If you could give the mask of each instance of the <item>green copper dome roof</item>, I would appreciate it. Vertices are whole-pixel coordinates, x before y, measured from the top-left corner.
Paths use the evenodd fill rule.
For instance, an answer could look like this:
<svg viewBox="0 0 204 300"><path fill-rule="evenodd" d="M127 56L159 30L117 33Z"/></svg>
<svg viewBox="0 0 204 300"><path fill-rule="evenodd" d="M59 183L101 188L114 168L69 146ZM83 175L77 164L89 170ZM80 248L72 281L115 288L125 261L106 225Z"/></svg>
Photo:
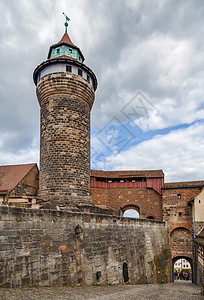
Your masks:
<svg viewBox="0 0 204 300"><path fill-rule="evenodd" d="M67 32L65 32L63 36L59 42L58 43L51 46L48 55L47 59L60 58L67 58L79 61L80 62L84 62L84 57L81 51L78 47L73 44Z"/></svg>

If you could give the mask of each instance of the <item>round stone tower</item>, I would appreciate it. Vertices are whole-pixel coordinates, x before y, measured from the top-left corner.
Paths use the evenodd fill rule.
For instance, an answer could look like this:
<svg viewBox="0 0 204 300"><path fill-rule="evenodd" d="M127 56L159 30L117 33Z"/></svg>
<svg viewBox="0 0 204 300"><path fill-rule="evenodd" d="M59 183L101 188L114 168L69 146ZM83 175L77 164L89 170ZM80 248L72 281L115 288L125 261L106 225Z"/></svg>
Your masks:
<svg viewBox="0 0 204 300"><path fill-rule="evenodd" d="M65 23L66 28L65 33L62 38L58 43L51 46L48 55L47 60L41 63L35 70L33 76L37 91L37 95L41 110L40 160L40 168L39 197L43 200L56 204L62 204L69 208L78 205L93 205L90 192L90 113L95 97L94 93L97 87L97 80L95 75L84 63L84 57L80 49L72 43L67 33L68 22Z"/></svg>

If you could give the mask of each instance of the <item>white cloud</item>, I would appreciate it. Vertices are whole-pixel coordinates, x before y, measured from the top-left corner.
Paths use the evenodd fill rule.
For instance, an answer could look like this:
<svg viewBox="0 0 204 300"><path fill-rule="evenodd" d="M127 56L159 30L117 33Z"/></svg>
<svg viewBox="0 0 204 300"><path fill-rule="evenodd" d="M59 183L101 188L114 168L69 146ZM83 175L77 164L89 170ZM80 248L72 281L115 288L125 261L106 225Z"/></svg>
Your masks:
<svg viewBox="0 0 204 300"><path fill-rule="evenodd" d="M155 169L163 169L166 181L193 180L198 180L204 178L204 162L203 158L204 148L204 128L203 123L193 125L185 129L181 129L175 130L165 135L156 135L153 139L145 141L127 150L120 153L116 156L112 155L106 159L112 162L110 164L114 170Z"/></svg>
<svg viewBox="0 0 204 300"><path fill-rule="evenodd" d="M10 152L1 152L0 150L0 165L14 165L19 164L34 163L38 163L39 166L39 148L35 148L31 146L30 148L21 150L16 153Z"/></svg>
<svg viewBox="0 0 204 300"><path fill-rule="evenodd" d="M199 66L204 66L204 57L203 52L196 49L193 40L187 39L180 40L171 36L163 34L154 33L139 42L135 39L125 47L121 53L120 59L117 66L112 67L111 65L105 69L101 77L101 81L102 89L106 90L106 87L111 84L113 86L110 94L101 91L101 95L103 95L102 103L97 103L97 97L95 106L96 114L95 119L97 119L96 123L100 126L106 117L106 123L110 118L114 108L114 116L120 116L120 110L133 96L140 89L142 92L147 94L152 103L156 106L160 113L157 117L150 115L148 121L143 122L143 130L150 130L160 129L184 123L190 123L203 118L203 111L199 107L204 104L204 73ZM96 118L101 114L105 117L101 118ZM120 96L126 94L125 98Z"/></svg>

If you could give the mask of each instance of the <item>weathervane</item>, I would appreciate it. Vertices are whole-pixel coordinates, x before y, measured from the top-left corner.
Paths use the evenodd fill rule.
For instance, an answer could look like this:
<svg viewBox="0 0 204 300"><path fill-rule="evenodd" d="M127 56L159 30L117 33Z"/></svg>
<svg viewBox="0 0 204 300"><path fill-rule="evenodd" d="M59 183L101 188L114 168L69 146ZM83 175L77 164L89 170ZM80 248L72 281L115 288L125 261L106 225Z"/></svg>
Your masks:
<svg viewBox="0 0 204 300"><path fill-rule="evenodd" d="M64 12L63 13L63 14L66 18L66 22L64 23L65 27L65 33L67 33L68 22L71 20L66 16Z"/></svg>

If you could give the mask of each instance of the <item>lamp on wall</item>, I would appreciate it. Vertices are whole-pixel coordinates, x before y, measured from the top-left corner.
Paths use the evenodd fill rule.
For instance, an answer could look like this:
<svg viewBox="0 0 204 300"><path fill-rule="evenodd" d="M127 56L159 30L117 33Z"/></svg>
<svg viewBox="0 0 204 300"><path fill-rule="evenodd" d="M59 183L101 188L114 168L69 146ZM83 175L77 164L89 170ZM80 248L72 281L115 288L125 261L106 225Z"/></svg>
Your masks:
<svg viewBox="0 0 204 300"><path fill-rule="evenodd" d="M119 212L119 216L122 217L123 215L123 211L122 207L120 207Z"/></svg>
<svg viewBox="0 0 204 300"><path fill-rule="evenodd" d="M97 271L99 272L96 272L96 276L97 280L100 279L101 275L101 271Z"/></svg>
<svg viewBox="0 0 204 300"><path fill-rule="evenodd" d="M75 234L77 234L77 235L82 233L82 227L78 224L75 228Z"/></svg>

